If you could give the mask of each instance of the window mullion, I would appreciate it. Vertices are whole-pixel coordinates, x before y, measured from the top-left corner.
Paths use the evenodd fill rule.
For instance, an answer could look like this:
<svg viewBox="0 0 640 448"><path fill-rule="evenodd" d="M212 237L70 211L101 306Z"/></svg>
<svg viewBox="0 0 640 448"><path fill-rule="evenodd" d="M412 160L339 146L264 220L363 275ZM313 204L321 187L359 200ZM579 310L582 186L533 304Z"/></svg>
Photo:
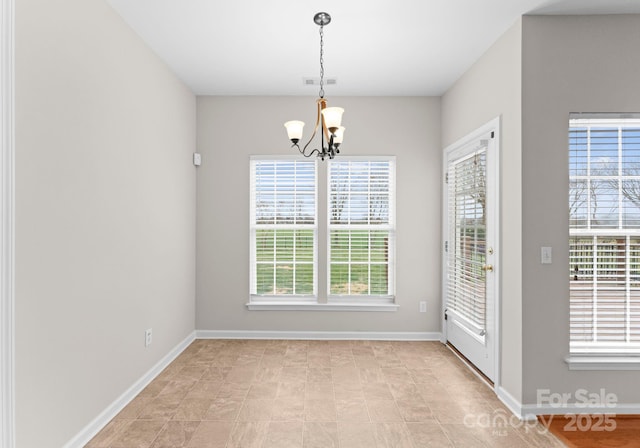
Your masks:
<svg viewBox="0 0 640 448"><path fill-rule="evenodd" d="M626 237L625 257L626 255L625 266L626 270L625 289L625 340L627 343L631 342L631 307L630 303L631 299L631 238L629 234Z"/></svg>
<svg viewBox="0 0 640 448"><path fill-rule="evenodd" d="M273 285L272 294L276 295L277 291L277 281L278 259L277 255L278 251L278 230L274 228L273 243L273 266L274 266L272 274L273 280Z"/></svg>
<svg viewBox="0 0 640 448"><path fill-rule="evenodd" d="M623 169L622 160L623 156L622 151L622 127L618 127L618 142L617 146L618 162L618 170L617 174L618 184L618 228L622 230L624 226L623 221L624 215L623 213L624 209L623 190L622 186L623 178Z"/></svg>
<svg viewBox="0 0 640 448"><path fill-rule="evenodd" d="M591 166L591 127L587 127L587 137L586 141L587 147L587 217L586 219L587 229L591 229L591 217L592 189Z"/></svg>
<svg viewBox="0 0 640 448"><path fill-rule="evenodd" d="M593 342L598 342L598 264L597 260L598 244L598 240L597 236L593 236L593 250L592 254L593 266L593 281L592 279L593 287L593 303L592 307L593 311L593 323L592 338Z"/></svg>

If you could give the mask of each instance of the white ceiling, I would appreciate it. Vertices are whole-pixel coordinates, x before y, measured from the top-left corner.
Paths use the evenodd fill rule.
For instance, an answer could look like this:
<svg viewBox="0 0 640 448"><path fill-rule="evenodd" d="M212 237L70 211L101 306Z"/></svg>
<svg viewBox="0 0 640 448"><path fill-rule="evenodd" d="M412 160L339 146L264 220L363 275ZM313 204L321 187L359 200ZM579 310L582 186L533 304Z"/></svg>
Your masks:
<svg viewBox="0 0 640 448"><path fill-rule="evenodd" d="M303 77L319 77L319 27L313 23L313 15L322 10L332 15L332 22L325 27L325 76L337 78L337 84L325 88L327 96L348 95L441 95L481 56L484 51L523 14L575 14L640 13L640 0L289 0L107 0L124 19L197 95L317 95L318 87L303 85Z"/></svg>

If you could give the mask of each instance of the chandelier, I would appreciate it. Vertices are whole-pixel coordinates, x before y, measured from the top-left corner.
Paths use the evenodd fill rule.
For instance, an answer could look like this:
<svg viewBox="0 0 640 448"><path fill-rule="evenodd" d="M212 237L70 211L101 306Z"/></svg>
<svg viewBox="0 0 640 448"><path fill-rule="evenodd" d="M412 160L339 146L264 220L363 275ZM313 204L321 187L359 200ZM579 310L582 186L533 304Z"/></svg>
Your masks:
<svg viewBox="0 0 640 448"><path fill-rule="evenodd" d="M320 28L320 84L319 97L316 101L317 105L317 116L314 130L308 142L301 149L298 143L302 138L304 122L295 120L286 122L285 125L290 140L303 156L309 157L315 154L323 161L327 157L332 160L339 151L339 147L342 142L345 128L341 124L342 115L345 109L338 107L327 107L327 101L324 97L324 54L323 50L324 40L324 26L329 24L332 18L328 13L320 12L314 16L314 21ZM320 149L307 150L317 133L320 126L321 128L321 136Z"/></svg>

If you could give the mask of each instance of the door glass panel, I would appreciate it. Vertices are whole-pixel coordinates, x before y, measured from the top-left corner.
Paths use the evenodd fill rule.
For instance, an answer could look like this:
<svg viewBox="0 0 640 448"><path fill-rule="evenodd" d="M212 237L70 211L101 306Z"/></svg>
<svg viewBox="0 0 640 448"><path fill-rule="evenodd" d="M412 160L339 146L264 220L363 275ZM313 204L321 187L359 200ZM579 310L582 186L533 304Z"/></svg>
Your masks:
<svg viewBox="0 0 640 448"><path fill-rule="evenodd" d="M486 260L486 146L465 157L450 163L448 170L449 207L448 270L447 308L463 319L475 333L481 333L485 328L486 298L486 273L483 268Z"/></svg>

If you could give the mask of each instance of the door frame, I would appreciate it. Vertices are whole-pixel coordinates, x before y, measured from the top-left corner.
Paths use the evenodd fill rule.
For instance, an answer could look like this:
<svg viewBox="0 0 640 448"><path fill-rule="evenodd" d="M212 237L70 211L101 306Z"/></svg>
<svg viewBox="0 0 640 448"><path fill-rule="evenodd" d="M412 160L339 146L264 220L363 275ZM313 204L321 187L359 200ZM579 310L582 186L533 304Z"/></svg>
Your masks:
<svg viewBox="0 0 640 448"><path fill-rule="evenodd" d="M495 194L494 203L495 240L493 246L495 253L493 274L491 278L494 283L494 289L495 293L492 319L494 319L494 390L496 394L500 388L501 382L501 291L500 285L501 259L500 243L501 239L500 226L500 184L501 176L500 167L501 145L501 117L498 116L450 145L443 149L442 174L442 232L441 243L442 251L441 256L442 268L441 321L442 337L441 341L444 345L447 341L447 327L445 318L446 302L447 267L447 253L445 249L445 243L448 238L448 189L445 181L448 168L448 155L453 152L469 144L490 132L494 132L495 154L491 161L487 157L487 163L492 163L492 169L495 174L494 185Z"/></svg>
<svg viewBox="0 0 640 448"><path fill-rule="evenodd" d="M15 314L15 260L14 256L15 234L14 222L15 216L14 200L15 184L14 170L15 158L15 100L14 93L15 53L14 44L15 0L0 0L0 96L2 100L0 107L0 180L0 237L1 241L0 270L1 283L0 296L0 448L13 448L15 444L15 346L15 328L14 324Z"/></svg>

